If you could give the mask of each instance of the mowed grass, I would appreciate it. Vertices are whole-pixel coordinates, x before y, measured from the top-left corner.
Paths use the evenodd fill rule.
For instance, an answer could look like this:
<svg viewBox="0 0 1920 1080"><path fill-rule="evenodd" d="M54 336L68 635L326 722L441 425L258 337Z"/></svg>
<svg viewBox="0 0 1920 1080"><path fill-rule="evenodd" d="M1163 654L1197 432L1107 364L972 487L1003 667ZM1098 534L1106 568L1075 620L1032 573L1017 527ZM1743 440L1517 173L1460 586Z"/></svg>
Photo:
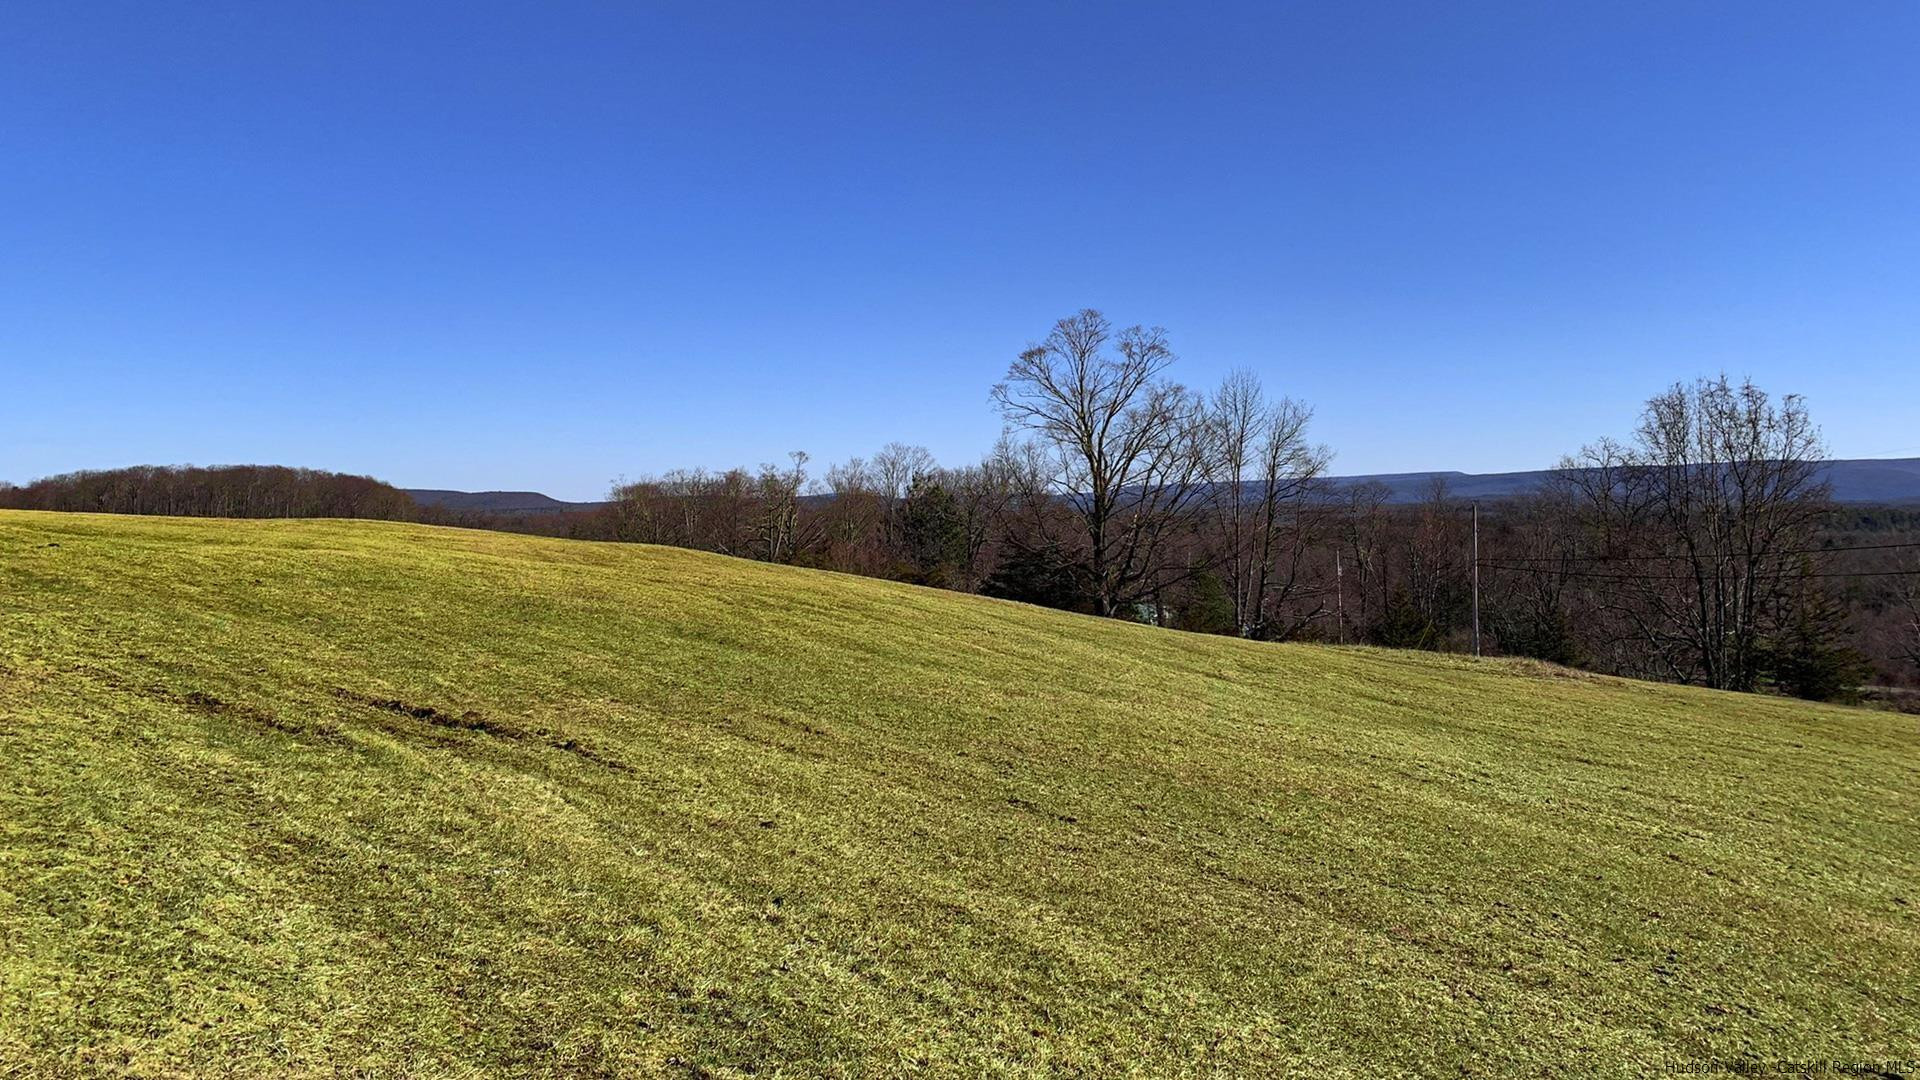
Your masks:
<svg viewBox="0 0 1920 1080"><path fill-rule="evenodd" d="M364 522L189 521L0 512L0 1074L504 1076L1637 1075L1705 1059L1883 1061L1920 1055L1920 742L1912 718L1573 675L1532 664L1198 637L917 588L680 551Z"/></svg>

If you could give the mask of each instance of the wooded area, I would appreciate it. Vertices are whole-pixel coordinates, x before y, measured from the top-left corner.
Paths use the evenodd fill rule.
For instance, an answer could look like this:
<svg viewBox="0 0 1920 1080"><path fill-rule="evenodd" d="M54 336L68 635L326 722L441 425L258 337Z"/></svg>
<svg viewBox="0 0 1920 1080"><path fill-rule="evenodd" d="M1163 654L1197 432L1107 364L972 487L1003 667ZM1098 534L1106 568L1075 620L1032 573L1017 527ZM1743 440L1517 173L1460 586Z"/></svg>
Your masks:
<svg viewBox="0 0 1920 1080"><path fill-rule="evenodd" d="M809 480L804 456L756 471L678 472L617 487L609 511L537 523L545 532L692 547L906 580L1204 632L1465 651L1471 647L1475 558L1470 508L1438 485L1420 507L1393 507L1379 486L1337 488L1321 480L1331 453L1308 440L1311 409L1285 398L1271 399L1254 374L1237 371L1206 395L1166 378L1175 356L1162 329L1115 329L1099 313L1087 310L1057 324L1043 342L1020 355L990 396L1008 423L1007 434L979 463L942 468L924 448L896 443ZM1627 675L1739 690L1772 689L1814 698L1854 698L1869 681L1893 688L1920 685L1920 515L1897 508L1870 514L1833 507L1817 472L1826 450L1803 401L1718 377L1673 386L1649 400L1630 443L1602 439L1567 457L1538 495L1479 507L1480 630L1484 649Z"/></svg>
<svg viewBox="0 0 1920 1080"><path fill-rule="evenodd" d="M218 517L347 517L411 521L420 514L412 499L394 487L368 477L281 466L242 465L213 467L171 466L138 466L120 469L80 471L41 479L20 487L0 484L0 507L59 511Z"/></svg>

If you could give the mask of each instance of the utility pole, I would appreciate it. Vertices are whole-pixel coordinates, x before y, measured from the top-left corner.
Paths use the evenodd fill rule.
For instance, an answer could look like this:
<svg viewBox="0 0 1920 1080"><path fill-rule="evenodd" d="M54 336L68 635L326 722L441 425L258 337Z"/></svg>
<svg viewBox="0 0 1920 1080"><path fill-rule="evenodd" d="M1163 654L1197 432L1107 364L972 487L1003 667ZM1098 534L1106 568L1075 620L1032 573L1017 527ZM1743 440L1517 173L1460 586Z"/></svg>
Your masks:
<svg viewBox="0 0 1920 1080"><path fill-rule="evenodd" d="M1476 501L1472 506L1472 631L1473 654L1476 658L1481 656L1480 612L1480 574L1478 506Z"/></svg>

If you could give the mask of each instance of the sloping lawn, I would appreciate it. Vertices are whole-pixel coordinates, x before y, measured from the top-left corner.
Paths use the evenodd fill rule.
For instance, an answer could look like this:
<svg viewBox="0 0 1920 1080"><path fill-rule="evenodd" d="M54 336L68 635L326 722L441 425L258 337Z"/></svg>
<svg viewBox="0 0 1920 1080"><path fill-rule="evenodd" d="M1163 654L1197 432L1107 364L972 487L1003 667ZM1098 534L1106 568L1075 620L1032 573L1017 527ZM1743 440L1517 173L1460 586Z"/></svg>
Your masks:
<svg viewBox="0 0 1920 1080"><path fill-rule="evenodd" d="M197 521L0 512L0 1076L137 1075L595 1076L1468 1075L1644 1076L1705 1061L1920 1060L1920 739L1913 718L1582 676L1530 664L1198 637L887 583L685 552L367 522Z"/></svg>

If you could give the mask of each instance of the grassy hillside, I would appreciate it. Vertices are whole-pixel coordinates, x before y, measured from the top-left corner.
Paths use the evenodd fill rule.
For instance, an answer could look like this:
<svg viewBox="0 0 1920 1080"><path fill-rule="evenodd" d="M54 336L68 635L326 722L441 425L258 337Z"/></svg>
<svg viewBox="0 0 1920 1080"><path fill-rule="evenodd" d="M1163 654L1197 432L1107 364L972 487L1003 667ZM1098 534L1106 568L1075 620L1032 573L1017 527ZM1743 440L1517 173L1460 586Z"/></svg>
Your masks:
<svg viewBox="0 0 1920 1080"><path fill-rule="evenodd" d="M1920 739L1910 718L1570 675L1527 664L1201 638L922 589L683 552L365 522L185 521L0 512L0 1075L134 1074L595 1075L1271 1075L1291 1066L1320 1075L1633 1075L1700 1059L1920 1058Z"/></svg>

